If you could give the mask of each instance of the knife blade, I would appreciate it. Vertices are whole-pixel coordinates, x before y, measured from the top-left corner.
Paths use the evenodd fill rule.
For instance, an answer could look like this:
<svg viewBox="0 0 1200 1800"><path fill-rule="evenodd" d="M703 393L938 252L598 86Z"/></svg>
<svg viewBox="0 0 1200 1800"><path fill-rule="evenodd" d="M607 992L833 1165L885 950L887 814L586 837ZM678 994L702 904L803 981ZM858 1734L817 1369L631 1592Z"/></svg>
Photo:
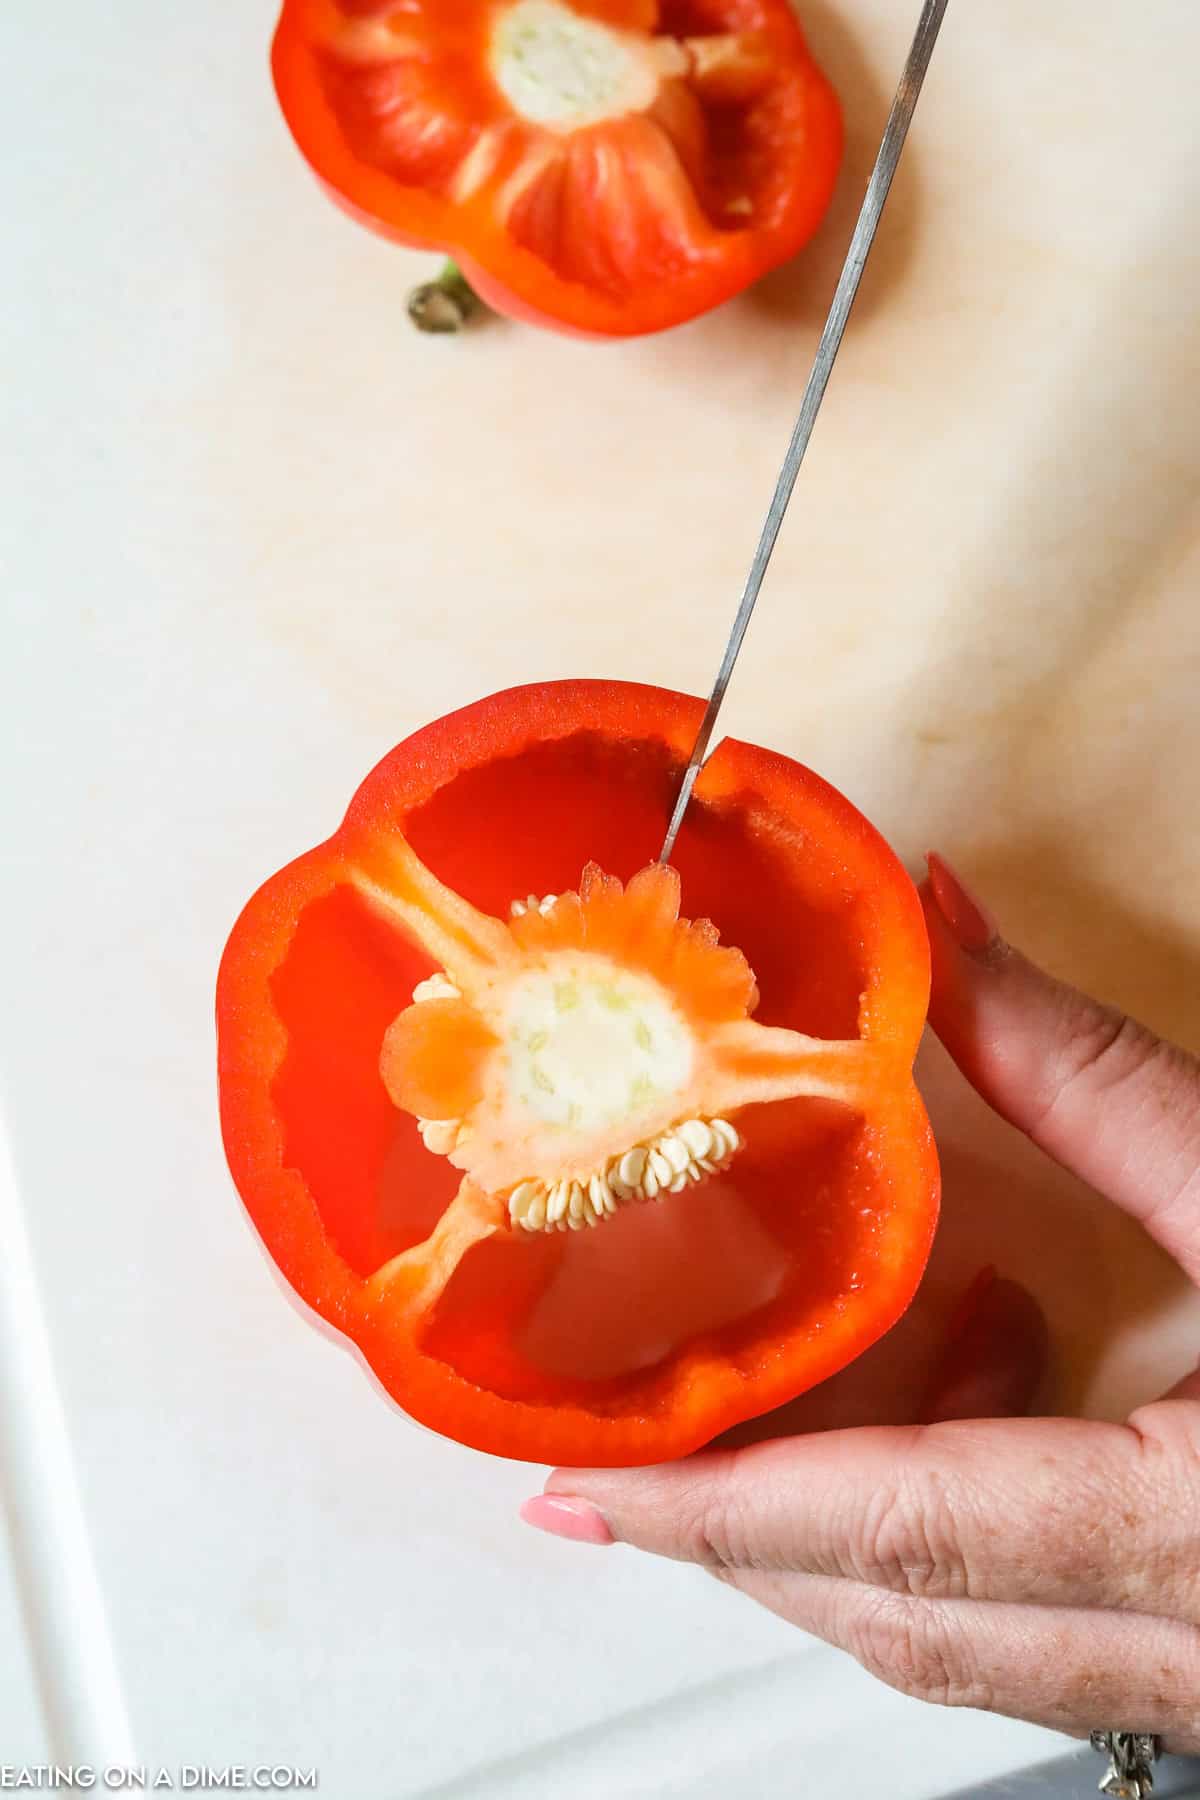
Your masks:
<svg viewBox="0 0 1200 1800"><path fill-rule="evenodd" d="M681 783L658 861L669 861L699 773L797 479L908 132L949 0L925 0L821 337L792 434L708 702Z"/></svg>

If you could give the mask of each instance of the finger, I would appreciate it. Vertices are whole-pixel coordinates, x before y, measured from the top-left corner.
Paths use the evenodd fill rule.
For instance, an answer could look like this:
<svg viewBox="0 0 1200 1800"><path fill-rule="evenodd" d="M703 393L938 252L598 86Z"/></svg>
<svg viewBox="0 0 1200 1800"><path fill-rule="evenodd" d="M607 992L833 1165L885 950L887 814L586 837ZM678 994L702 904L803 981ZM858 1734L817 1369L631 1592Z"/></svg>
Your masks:
<svg viewBox="0 0 1200 1800"><path fill-rule="evenodd" d="M723 1432L710 1448L727 1449L811 1432L865 1425L902 1425L945 1418L1018 1416L1028 1411L1040 1380L1046 1350L1046 1328L1037 1303L1014 1283L999 1281L990 1266L973 1282L951 1314L949 1325L935 1325L935 1305L915 1304L885 1338L845 1368L792 1401Z"/></svg>
<svg viewBox="0 0 1200 1800"><path fill-rule="evenodd" d="M1200 1283L1200 1062L1136 1023L1045 973L999 937L988 918L941 857L929 856L930 877L922 889L931 943L933 974L930 1020L952 1056L985 1100L1055 1158L1140 1220L1196 1281Z"/></svg>
<svg viewBox="0 0 1200 1800"><path fill-rule="evenodd" d="M1200 1622L1200 1560L1196 1555L1196 1475L1200 1430L1191 1431L1193 1408L1167 1403L1138 1414L1140 1429L1070 1420L961 1421L924 1427L854 1429L705 1455L642 1470L562 1470L552 1474L546 1491L595 1510L614 1538L655 1553L718 1568L788 1570L840 1577L903 1593L1072 1606L1106 1606L1167 1614Z"/></svg>
<svg viewBox="0 0 1200 1800"><path fill-rule="evenodd" d="M1047 1325L1037 1300L1017 1283L996 1278L995 1271L987 1268L968 1291L932 1379L919 1415L923 1421L1016 1417L1028 1412L1044 1372L1048 1346Z"/></svg>
<svg viewBox="0 0 1200 1800"><path fill-rule="evenodd" d="M1088 1610L991 1604L966 1600L915 1599L847 1581L737 1570L724 1574L730 1585L807 1631L851 1655L873 1675L906 1694L934 1704L975 1708L1082 1735L1093 1729L1127 1729L1162 1734L1167 1749L1182 1755L1200 1750L1200 1631L1174 1620Z"/></svg>

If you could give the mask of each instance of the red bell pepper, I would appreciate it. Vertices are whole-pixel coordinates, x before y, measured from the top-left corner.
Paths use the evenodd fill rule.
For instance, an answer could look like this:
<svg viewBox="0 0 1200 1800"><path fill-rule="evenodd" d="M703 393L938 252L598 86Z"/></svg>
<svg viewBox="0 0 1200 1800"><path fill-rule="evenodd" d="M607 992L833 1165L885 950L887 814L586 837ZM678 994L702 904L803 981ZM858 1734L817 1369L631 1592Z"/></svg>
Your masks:
<svg viewBox="0 0 1200 1800"><path fill-rule="evenodd" d="M511 0L285 0L273 46L273 74L284 116L301 151L334 198L359 219L396 241L449 249L478 291L498 310L580 334L626 336L670 327L716 306L795 254L813 233L830 200L841 156L842 126L837 99L810 55L787 0Z"/></svg>
<svg viewBox="0 0 1200 1800"><path fill-rule="evenodd" d="M641 1463L678 1456L829 1377L881 1336L907 1307L926 1262L939 1201L936 1151L910 1070L928 999L928 950L916 892L888 846L843 797L794 761L727 740L703 768L670 871L653 863L703 703L637 684L576 681L516 688L437 721L398 746L365 781L334 836L269 879L240 915L222 961L217 998L222 1125L232 1175L271 1256L307 1303L356 1343L388 1391L413 1415L444 1434L500 1455L567 1464Z"/></svg>

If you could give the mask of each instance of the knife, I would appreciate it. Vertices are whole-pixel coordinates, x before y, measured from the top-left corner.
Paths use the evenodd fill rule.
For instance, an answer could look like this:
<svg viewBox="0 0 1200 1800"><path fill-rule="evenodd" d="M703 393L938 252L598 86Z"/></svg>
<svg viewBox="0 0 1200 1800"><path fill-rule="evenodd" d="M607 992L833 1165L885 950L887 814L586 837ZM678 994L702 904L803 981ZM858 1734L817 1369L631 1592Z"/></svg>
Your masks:
<svg viewBox="0 0 1200 1800"><path fill-rule="evenodd" d="M700 769L791 497L893 179L949 0L925 0L818 347L797 419L755 551L733 624L681 784L658 861L669 862Z"/></svg>

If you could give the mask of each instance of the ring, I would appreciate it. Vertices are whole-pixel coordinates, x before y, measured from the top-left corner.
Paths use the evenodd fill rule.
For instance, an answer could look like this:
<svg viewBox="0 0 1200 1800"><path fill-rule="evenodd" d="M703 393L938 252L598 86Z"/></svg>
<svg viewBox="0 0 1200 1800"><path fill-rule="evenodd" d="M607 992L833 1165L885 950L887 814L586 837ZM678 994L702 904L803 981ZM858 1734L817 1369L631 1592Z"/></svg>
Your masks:
<svg viewBox="0 0 1200 1800"><path fill-rule="evenodd" d="M1152 1734L1097 1730L1090 1733L1091 1748L1109 1758L1109 1769L1099 1783L1099 1791L1111 1800L1148 1800L1154 1788L1153 1767L1161 1752L1160 1739Z"/></svg>

